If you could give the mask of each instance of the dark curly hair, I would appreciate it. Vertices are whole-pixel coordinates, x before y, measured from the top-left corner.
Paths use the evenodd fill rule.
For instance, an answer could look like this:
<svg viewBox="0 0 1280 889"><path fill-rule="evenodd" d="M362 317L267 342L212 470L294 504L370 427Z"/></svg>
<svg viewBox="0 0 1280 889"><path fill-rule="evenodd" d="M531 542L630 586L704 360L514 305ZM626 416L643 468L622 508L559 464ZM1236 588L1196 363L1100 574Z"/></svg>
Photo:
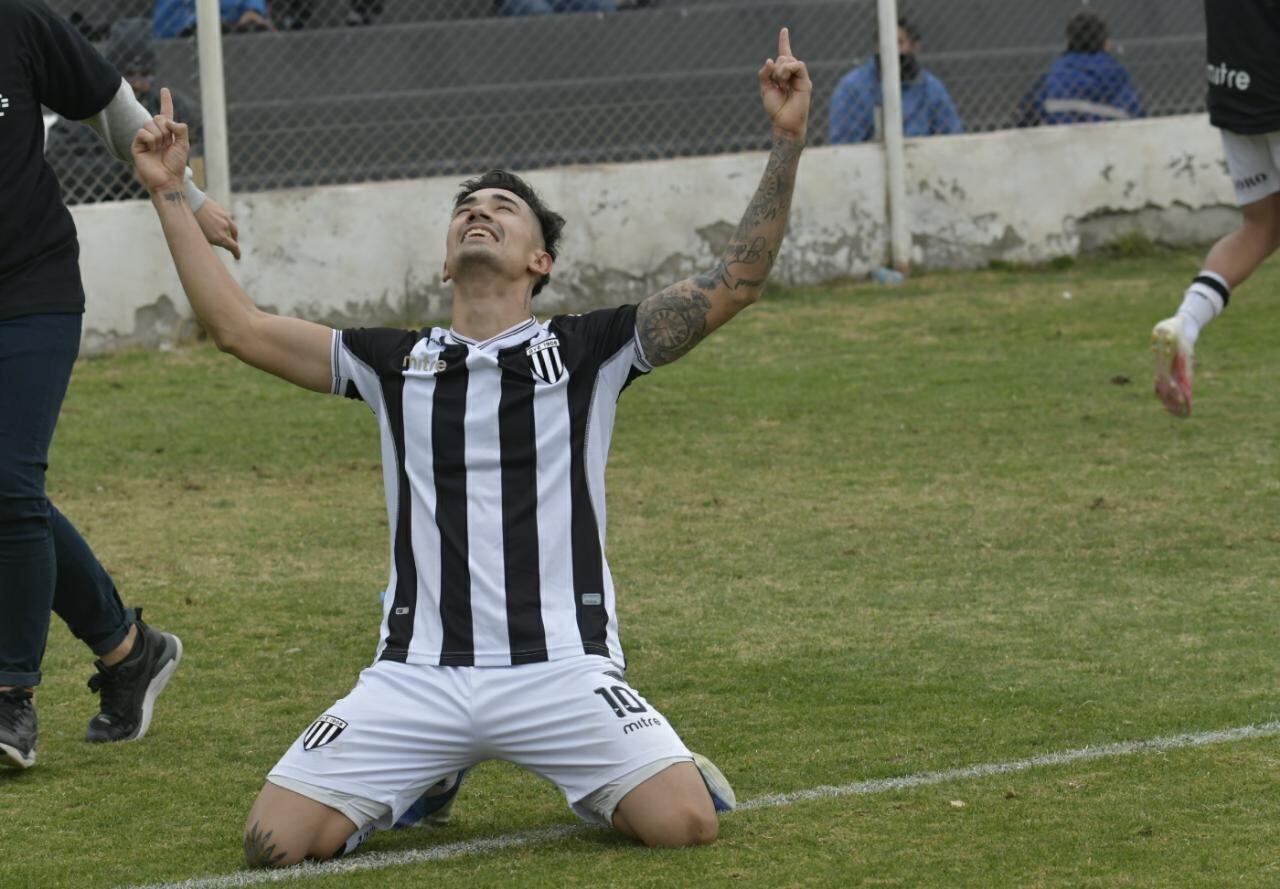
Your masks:
<svg viewBox="0 0 1280 889"><path fill-rule="evenodd" d="M922 34L919 28L914 21L904 16L900 16L897 21L897 26L905 32L909 41L913 43L919 43L922 38Z"/></svg>
<svg viewBox="0 0 1280 889"><path fill-rule="evenodd" d="M1070 17L1066 25L1067 51L1075 53L1103 53L1109 34L1107 22L1101 14L1093 10L1079 10Z"/></svg>
<svg viewBox="0 0 1280 889"><path fill-rule="evenodd" d="M454 202L455 208L470 195L480 190L492 188L508 191L518 196L529 206L540 226L545 250L554 260L557 256L558 243L565 223L565 219L545 205L532 187L523 179L511 172L495 169L463 182ZM550 274L540 276L532 290L535 297L550 279Z"/></svg>

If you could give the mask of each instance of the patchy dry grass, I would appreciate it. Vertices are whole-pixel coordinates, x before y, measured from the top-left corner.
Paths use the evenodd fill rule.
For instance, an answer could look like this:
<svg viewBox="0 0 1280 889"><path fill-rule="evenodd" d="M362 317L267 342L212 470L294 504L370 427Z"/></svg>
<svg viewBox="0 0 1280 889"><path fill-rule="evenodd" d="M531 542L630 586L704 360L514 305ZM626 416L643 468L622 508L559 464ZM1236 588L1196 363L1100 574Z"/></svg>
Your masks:
<svg viewBox="0 0 1280 889"><path fill-rule="evenodd" d="M1280 271L1265 268L1202 339L1194 418L1170 419L1149 394L1148 329L1175 307L1198 258L1176 254L1081 263L1069 268L928 275L896 289L858 286L775 294L678 364L637 383L624 394L610 471L610 544L632 681L729 774L742 798L1276 719L1276 579L1280 574L1280 399L1273 362ZM88 360L79 366L55 447L50 482L54 499L84 530L130 600L185 639L189 655L144 742L98 749L79 740L92 709L87 653L55 625L40 696L41 766L0 779L0 810L11 852L0 871L0 887L102 887L236 871L242 818L265 773L299 730L349 687L374 648L387 546L374 425L362 405L306 394L199 348ZM1279 819L1274 742L1252 742L1042 769L1007 777L744 812L726 819L718 846L689 852L652 852L596 831L514 851L313 881L316 886L757 886L1206 887L1275 885ZM572 822L556 791L511 767L492 763L470 779L449 829L375 836L371 850L402 850Z"/></svg>

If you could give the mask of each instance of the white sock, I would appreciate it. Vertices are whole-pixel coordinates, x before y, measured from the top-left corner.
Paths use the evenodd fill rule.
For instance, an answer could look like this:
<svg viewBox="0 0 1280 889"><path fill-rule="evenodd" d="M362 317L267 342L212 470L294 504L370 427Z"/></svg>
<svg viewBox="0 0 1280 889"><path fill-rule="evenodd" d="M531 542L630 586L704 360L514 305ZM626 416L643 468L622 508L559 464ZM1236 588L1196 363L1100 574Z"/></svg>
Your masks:
<svg viewBox="0 0 1280 889"><path fill-rule="evenodd" d="M375 829L372 823L354 832L347 840L342 849L335 857L342 857L349 854L357 849L361 845L371 836Z"/></svg>
<svg viewBox="0 0 1280 889"><path fill-rule="evenodd" d="M1230 289L1223 277L1212 271L1203 270L1196 277L1184 295L1184 299L1177 313L1183 320L1184 331L1190 344L1194 344L1200 333L1201 329L1221 313L1229 301Z"/></svg>

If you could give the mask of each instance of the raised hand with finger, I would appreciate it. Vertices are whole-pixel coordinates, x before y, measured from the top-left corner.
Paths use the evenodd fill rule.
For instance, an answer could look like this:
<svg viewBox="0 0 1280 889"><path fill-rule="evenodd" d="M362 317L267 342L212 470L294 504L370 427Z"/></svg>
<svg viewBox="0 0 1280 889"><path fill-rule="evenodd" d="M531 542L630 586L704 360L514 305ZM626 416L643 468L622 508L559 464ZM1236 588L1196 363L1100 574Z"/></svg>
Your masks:
<svg viewBox="0 0 1280 889"><path fill-rule="evenodd" d="M132 148L135 169L139 178L152 194L177 194L184 201L184 180L190 149L188 126L173 119L173 100L169 90L165 87L161 92L161 112L141 128L135 137Z"/></svg>
<svg viewBox="0 0 1280 889"><path fill-rule="evenodd" d="M169 201L186 201L187 160L190 150L188 126L174 120L174 105L172 95L166 87L161 92L161 112L145 124L136 135L131 148L136 174L153 196L163 193ZM224 248L238 260L241 254L238 238L238 228L228 212L216 202L206 196L195 217L208 243Z"/></svg>
<svg viewBox="0 0 1280 889"><path fill-rule="evenodd" d="M801 141L805 138L812 92L812 84L805 63L796 58L792 53L788 28L784 27L779 32L777 57L767 60L758 73L760 92L763 104L777 135L787 138Z"/></svg>

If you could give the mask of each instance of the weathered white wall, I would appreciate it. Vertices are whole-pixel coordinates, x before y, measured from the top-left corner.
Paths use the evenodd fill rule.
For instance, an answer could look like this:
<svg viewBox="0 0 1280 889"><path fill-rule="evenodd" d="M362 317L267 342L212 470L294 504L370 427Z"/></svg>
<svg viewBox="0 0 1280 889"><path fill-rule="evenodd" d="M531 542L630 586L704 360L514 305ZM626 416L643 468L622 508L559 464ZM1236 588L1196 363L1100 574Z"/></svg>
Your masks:
<svg viewBox="0 0 1280 889"><path fill-rule="evenodd" d="M914 140L908 143L908 189L913 222L914 260L930 267L976 266L994 259L1034 262L1098 246L1123 234L1138 231L1165 243L1200 243L1228 232L1238 217L1217 131L1208 124L1207 116L1199 115L1111 124L1039 128L1002 133Z"/></svg>
<svg viewBox="0 0 1280 889"><path fill-rule="evenodd" d="M1102 125L1048 128L907 141L907 179L915 264L932 267L975 266L996 259L1030 263L1077 252L1135 230L1169 242L1206 241L1229 229L1236 217L1218 135L1202 115ZM259 305L337 325L407 322L448 316L449 289L440 279L444 235L458 178L252 194L234 201L245 256L234 272ZM630 302L714 264L754 191L766 157L760 153L619 165L557 168L528 175L547 201L570 220L552 282L538 300L539 312ZM171 343L190 328L190 313L148 202L75 207L88 302L85 350ZM883 157L877 145L814 147L803 158L787 242L775 267L775 279L798 285L864 274L886 257Z"/></svg>

